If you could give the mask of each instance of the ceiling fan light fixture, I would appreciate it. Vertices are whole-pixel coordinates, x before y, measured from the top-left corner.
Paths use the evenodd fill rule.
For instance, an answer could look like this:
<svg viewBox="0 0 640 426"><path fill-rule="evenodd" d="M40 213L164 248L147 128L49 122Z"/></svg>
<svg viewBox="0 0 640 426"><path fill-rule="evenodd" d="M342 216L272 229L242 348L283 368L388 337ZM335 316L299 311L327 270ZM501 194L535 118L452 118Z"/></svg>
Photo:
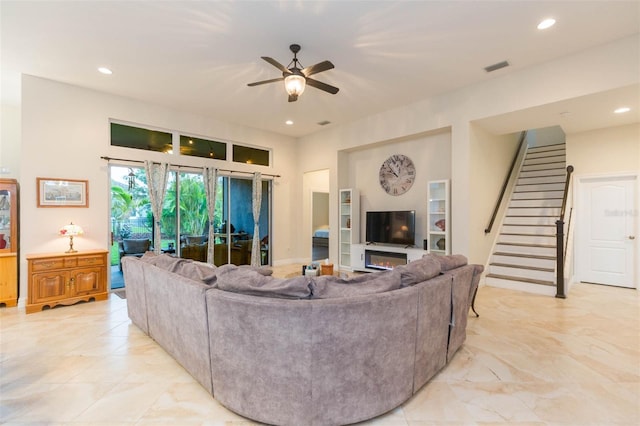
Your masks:
<svg viewBox="0 0 640 426"><path fill-rule="evenodd" d="M300 95L304 92L306 84L306 80L304 76L297 74L292 74L287 76L284 80L285 88L287 92L290 96L294 96L296 97Z"/></svg>

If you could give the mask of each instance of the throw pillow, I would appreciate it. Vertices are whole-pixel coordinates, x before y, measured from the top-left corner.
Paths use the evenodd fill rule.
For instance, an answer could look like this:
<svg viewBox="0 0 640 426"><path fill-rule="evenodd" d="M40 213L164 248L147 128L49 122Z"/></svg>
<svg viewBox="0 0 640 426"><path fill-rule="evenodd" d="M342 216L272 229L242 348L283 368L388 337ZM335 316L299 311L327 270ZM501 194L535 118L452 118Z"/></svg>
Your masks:
<svg viewBox="0 0 640 426"><path fill-rule="evenodd" d="M264 275L252 268L240 268L234 265L225 265L218 268L217 281L217 285L219 289L227 291L251 295L277 298L298 299L304 299L311 297L311 289L309 280L305 277L301 276L289 279L282 279Z"/></svg>
<svg viewBox="0 0 640 426"><path fill-rule="evenodd" d="M399 271L394 270L388 271L376 272L345 279L329 275L316 277L312 277L312 298L324 299L327 298L339 298L378 293L387 292L401 288L401 275Z"/></svg>
<svg viewBox="0 0 640 426"><path fill-rule="evenodd" d="M399 266L394 269L400 272L401 278L401 287L407 287L427 280L440 274L441 270L441 264L432 256L425 256L422 259L416 260L404 265Z"/></svg>

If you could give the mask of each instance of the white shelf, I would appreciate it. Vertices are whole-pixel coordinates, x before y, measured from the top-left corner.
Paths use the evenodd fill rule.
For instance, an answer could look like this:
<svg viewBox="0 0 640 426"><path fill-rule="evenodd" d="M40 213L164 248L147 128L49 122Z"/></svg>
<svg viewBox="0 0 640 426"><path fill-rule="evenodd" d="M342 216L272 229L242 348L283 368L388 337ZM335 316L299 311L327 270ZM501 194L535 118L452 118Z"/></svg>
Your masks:
<svg viewBox="0 0 640 426"><path fill-rule="evenodd" d="M450 241L450 219L449 180L428 181L428 192L427 197L428 201L427 210L427 232L428 252L436 254L451 254Z"/></svg>
<svg viewBox="0 0 640 426"><path fill-rule="evenodd" d="M359 241L359 214L359 194L357 190L353 189L343 189L339 191L339 259L339 269L344 270L352 270L353 268L351 257L351 245Z"/></svg>

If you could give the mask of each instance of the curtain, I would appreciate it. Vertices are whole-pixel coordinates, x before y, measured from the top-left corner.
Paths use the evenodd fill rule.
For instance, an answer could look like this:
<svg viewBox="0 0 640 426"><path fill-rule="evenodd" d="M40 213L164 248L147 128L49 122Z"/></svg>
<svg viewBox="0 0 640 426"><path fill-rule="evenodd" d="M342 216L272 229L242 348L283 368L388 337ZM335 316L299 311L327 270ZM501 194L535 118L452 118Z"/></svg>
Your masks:
<svg viewBox="0 0 640 426"><path fill-rule="evenodd" d="M161 224L162 212L168 177L168 163L153 163L149 161L145 161L145 168L148 185L148 192L153 215L155 220L154 227L154 251L157 255L161 253Z"/></svg>
<svg viewBox="0 0 640 426"><path fill-rule="evenodd" d="M215 236L214 219L217 189L218 169L211 167L203 167L203 173L207 202L209 225L207 256L207 263L214 264L214 248Z"/></svg>
<svg viewBox="0 0 640 426"><path fill-rule="evenodd" d="M259 230L259 223L261 206L262 190L262 181L260 172L255 172L253 178L253 187L252 202L254 225L251 258L251 266L261 266L261 256Z"/></svg>

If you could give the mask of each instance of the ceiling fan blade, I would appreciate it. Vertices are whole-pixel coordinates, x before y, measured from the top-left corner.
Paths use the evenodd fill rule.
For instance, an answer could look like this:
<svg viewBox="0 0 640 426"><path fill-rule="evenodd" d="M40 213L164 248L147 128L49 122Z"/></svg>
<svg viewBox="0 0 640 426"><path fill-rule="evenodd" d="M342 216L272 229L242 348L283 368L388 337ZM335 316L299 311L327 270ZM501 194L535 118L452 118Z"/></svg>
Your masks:
<svg viewBox="0 0 640 426"><path fill-rule="evenodd" d="M334 68L334 65L329 61L324 61L305 68L300 71L307 77L317 73L329 70Z"/></svg>
<svg viewBox="0 0 640 426"><path fill-rule="evenodd" d="M281 81L285 80L284 79L284 77L279 77L281 78L278 78L267 80L251 83L250 83L247 85L251 87L255 86L270 83Z"/></svg>
<svg viewBox="0 0 640 426"><path fill-rule="evenodd" d="M263 56L261 58L272 65L277 68L284 73L288 74L292 73L287 68L272 58Z"/></svg>
<svg viewBox="0 0 640 426"><path fill-rule="evenodd" d="M307 84L318 89L325 91L332 94L336 94L339 90L338 88L319 81L309 78L306 79L306 84Z"/></svg>
<svg viewBox="0 0 640 426"><path fill-rule="evenodd" d="M288 100L288 102L293 102L297 101L298 97L298 95L289 95Z"/></svg>

